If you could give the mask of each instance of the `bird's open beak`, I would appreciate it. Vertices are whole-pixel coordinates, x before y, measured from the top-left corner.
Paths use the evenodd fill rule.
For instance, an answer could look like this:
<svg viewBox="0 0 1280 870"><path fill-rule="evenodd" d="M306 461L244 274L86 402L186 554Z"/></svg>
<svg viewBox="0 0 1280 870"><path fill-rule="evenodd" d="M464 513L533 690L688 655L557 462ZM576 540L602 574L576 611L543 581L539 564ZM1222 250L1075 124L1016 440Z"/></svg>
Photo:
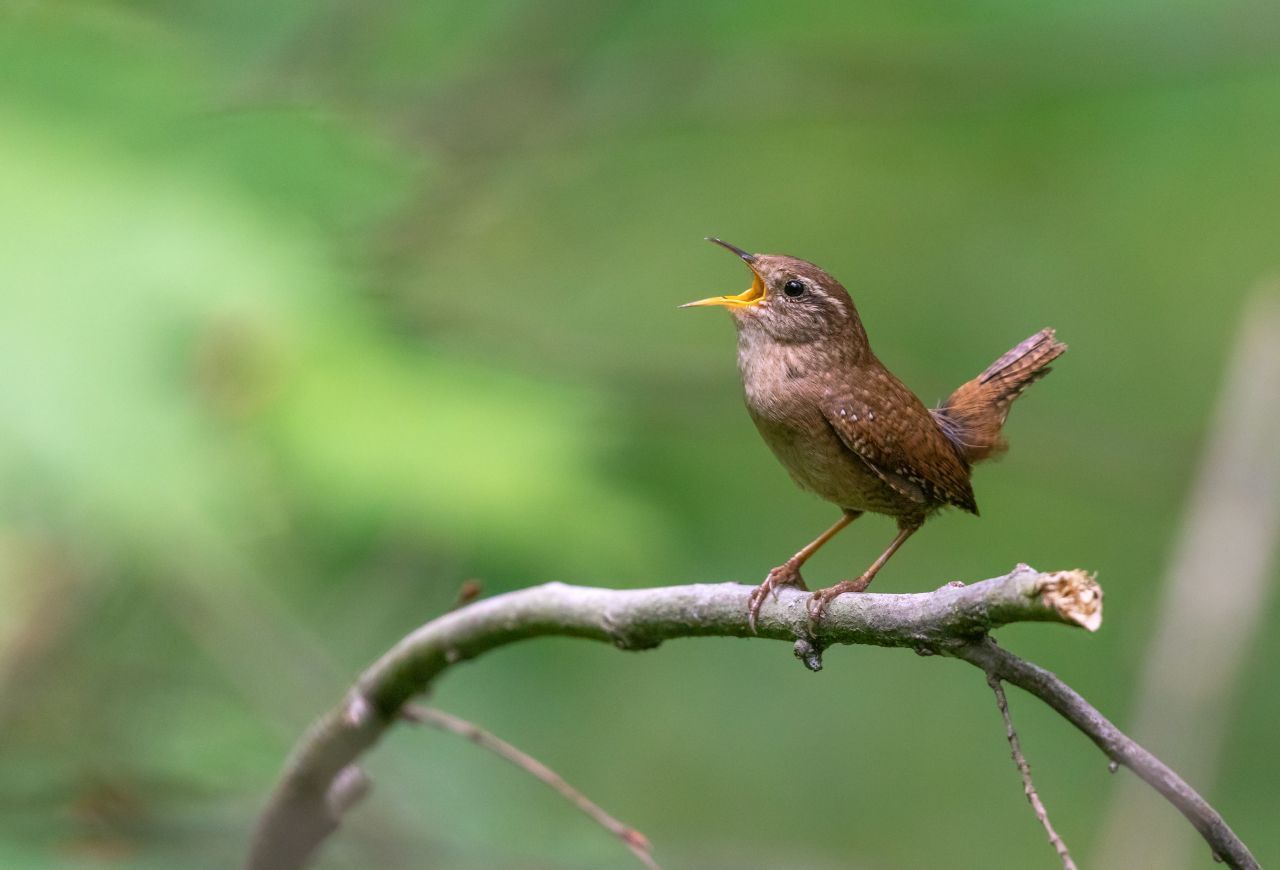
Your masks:
<svg viewBox="0 0 1280 870"><path fill-rule="evenodd" d="M741 294L716 296L687 303L681 306L682 308L705 306L745 307L757 304L765 298L765 287L753 264L755 256L735 246L717 238L708 238L707 240L723 247L737 255L752 269L753 277L753 282L750 288Z"/></svg>

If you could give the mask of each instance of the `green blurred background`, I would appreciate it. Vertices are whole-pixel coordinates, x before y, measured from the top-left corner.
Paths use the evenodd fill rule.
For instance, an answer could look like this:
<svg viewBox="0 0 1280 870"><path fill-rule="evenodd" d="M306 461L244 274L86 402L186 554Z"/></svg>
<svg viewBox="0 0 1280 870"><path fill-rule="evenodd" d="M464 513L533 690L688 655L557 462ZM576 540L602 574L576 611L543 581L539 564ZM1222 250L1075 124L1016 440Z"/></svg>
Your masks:
<svg viewBox="0 0 1280 870"><path fill-rule="evenodd" d="M1124 726L1160 586L1246 292L1277 266L1280 140L1280 7L1266 2L901 3L335 2L68 2L0 3L0 866L223 867L240 861L251 822L291 743L363 666L409 629L446 609L468 577L495 593L552 579L620 587L728 579L753 582L834 518L833 508L797 491L752 430L738 395L731 327L721 312L677 312L679 302L746 287L746 270L701 237L810 258L840 276L858 302L878 354L930 403L1037 328L1052 324L1073 350L1012 416L1010 456L975 475L982 520L952 513L929 524L876 583L882 593L1001 574L1015 563L1095 569L1107 592L1107 622L1097 637L1050 626L1012 626L1001 642L1055 670ZM1025 802L981 674L963 664L868 648L832 649L822 674L805 673L782 643L688 640L637 655L564 639L510 647L449 675L432 700L531 751L652 840L667 867L1052 867L1054 859ZM455 737L401 727L368 759L376 790L324 852L324 867L637 867L617 842L527 776ZM1213 800L1265 864L1280 858L1280 756L1273 752L1280 634L1269 631L1244 675ZM1017 691L1013 711L1054 823L1088 867L1116 781L1091 743ZM873 517L823 551L806 573L822 585L861 568L890 536L891 522Z"/></svg>

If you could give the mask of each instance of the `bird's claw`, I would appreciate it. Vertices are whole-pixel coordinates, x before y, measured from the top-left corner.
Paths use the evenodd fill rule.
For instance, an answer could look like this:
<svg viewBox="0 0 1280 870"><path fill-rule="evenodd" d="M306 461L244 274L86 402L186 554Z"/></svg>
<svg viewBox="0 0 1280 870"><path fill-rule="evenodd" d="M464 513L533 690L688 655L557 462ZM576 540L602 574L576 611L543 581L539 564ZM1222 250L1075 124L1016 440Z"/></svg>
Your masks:
<svg viewBox="0 0 1280 870"><path fill-rule="evenodd" d="M807 604L808 620L810 631L814 631L821 620L827 606L831 601L845 593L864 591L872 579L864 575L854 580L845 580L827 588L815 591L811 596Z"/></svg>
<svg viewBox="0 0 1280 870"><path fill-rule="evenodd" d="M830 591L825 589L814 592L807 603L807 608L808 622L811 633L820 621L828 602L834 597L827 594Z"/></svg>
<svg viewBox="0 0 1280 870"><path fill-rule="evenodd" d="M764 581L752 591L748 603L748 624L752 634L757 633L757 621L759 611L771 593L776 601L779 588L792 585L802 590L807 589L798 567L790 561L770 570Z"/></svg>

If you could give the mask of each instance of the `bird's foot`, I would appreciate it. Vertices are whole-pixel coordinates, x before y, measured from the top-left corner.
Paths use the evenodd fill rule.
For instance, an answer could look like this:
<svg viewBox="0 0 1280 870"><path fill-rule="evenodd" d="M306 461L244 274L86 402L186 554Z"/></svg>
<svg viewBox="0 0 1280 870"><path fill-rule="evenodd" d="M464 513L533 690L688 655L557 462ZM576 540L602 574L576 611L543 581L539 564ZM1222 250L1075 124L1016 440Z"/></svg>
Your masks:
<svg viewBox="0 0 1280 870"><path fill-rule="evenodd" d="M751 592L748 604L748 624L752 633L756 634L758 614L766 599L771 593L776 601L778 588L789 586L794 586L801 590L808 590L800 573L799 566L790 560L770 570L763 583Z"/></svg>
<svg viewBox="0 0 1280 870"><path fill-rule="evenodd" d="M815 591L811 596L808 603L808 620L811 632L820 621L828 604L837 597L846 593L856 593L864 591L871 582L872 577L864 575L854 580L844 580L827 588Z"/></svg>

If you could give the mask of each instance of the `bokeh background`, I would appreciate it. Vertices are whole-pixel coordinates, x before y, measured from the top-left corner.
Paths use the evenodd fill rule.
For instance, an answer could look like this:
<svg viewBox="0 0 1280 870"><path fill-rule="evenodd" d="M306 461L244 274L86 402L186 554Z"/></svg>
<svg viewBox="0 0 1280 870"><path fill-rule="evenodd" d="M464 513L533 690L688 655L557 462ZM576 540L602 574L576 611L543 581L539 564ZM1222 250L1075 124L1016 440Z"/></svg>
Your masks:
<svg viewBox="0 0 1280 870"><path fill-rule="evenodd" d="M834 518L832 508L795 489L752 430L738 395L731 326L721 311L676 311L679 302L746 287L746 270L702 236L818 261L853 291L879 355L930 403L1037 328L1052 324L1072 350L1011 416L1011 454L975 474L982 519L952 513L931 523L876 582L880 591L908 591L1003 573L1015 563L1095 569L1107 592L1107 622L1096 637L1054 626L1011 626L1001 642L1060 673L1122 726L1129 721L1159 598L1247 295L1280 264L1280 6L1262 2L948 3L284 2L24 2L0 6L0 866L228 867L241 860L252 821L292 742L365 665L407 631L449 607L464 579L495 593L553 579L619 587L722 580L753 582ZM448 675L431 700L530 751L650 838L666 867L1033 867L1055 862L1023 798L989 689L968 665L869 648L832 649L822 674L804 672L783 643L687 640L637 655L564 639L507 648ZM325 867L633 867L631 855L543 786L463 740L405 726L368 758L376 789L323 854ZM1222 713L1228 739L1208 795L1265 863L1280 860L1278 632L1263 630ZM1118 781L1093 745L1016 690L1012 708L1053 821L1086 866L1097 859ZM805 573L823 585L861 569L892 534L889 520L868 518L828 547ZM1208 865L1208 848L1192 837L1178 847L1190 867ZM1203 578L1205 597L1231 586L1227 573Z"/></svg>

